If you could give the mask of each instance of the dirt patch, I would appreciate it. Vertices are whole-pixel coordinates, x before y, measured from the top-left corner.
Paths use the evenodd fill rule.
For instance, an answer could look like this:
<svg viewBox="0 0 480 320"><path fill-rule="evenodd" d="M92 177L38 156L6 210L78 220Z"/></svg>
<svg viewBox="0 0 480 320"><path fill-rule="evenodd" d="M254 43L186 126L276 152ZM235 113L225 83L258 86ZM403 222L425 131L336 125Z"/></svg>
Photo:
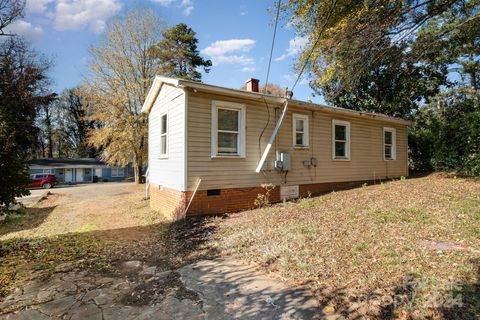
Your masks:
<svg viewBox="0 0 480 320"><path fill-rule="evenodd" d="M188 299L193 301L200 302L198 294L184 287L183 283L180 281L178 273L174 271L166 271L153 276L145 282L135 287L131 292L127 292L121 300L121 303L127 305L134 305L138 306L156 304L161 302L168 296L172 296L180 300Z"/></svg>

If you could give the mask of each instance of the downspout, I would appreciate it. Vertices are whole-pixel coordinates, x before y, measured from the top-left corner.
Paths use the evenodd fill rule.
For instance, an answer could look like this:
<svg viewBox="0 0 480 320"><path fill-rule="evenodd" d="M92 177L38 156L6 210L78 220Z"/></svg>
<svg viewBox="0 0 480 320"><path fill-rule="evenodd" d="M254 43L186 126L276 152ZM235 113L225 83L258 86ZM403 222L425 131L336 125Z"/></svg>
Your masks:
<svg viewBox="0 0 480 320"><path fill-rule="evenodd" d="M265 162L269 152L273 144L278 133L278 131L288 110L288 99L285 99L283 112L282 113L279 120L276 125L274 129L266 147L258 164L255 171L258 173L260 172Z"/></svg>

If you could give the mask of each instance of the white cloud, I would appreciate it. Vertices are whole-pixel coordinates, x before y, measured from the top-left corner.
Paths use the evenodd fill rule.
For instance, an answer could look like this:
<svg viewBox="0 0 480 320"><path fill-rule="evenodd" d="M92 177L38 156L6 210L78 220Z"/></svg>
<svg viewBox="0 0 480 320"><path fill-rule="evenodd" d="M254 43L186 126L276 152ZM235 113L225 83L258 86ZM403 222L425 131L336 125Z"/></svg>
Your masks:
<svg viewBox="0 0 480 320"><path fill-rule="evenodd" d="M284 74L282 77L285 81L290 82L294 81L293 80L293 79L292 75L288 74Z"/></svg>
<svg viewBox="0 0 480 320"><path fill-rule="evenodd" d="M53 0L27 0L26 4L26 8L25 8L27 13L34 13L39 14L44 13L47 9L49 4L55 1Z"/></svg>
<svg viewBox="0 0 480 320"><path fill-rule="evenodd" d="M192 0L182 0L180 6L181 7L183 7L183 13L185 16L189 16L192 12L194 8Z"/></svg>
<svg viewBox="0 0 480 320"><path fill-rule="evenodd" d="M206 48L202 50L203 53L211 56L215 56L224 55L236 51L246 52L250 51L256 42L255 40L249 39L232 39L230 40L224 40L216 41Z"/></svg>
<svg viewBox="0 0 480 320"><path fill-rule="evenodd" d="M244 67L240 70L243 72L254 72L256 70L255 67Z"/></svg>
<svg viewBox="0 0 480 320"><path fill-rule="evenodd" d="M289 46L284 54L276 58L275 57L275 61L281 61L287 58L288 57L294 56L300 53L305 47L308 42L308 38L306 37L302 37L296 36L296 37L290 40L289 42Z"/></svg>
<svg viewBox="0 0 480 320"><path fill-rule="evenodd" d="M159 4L164 6L168 6L174 2L176 1L174 0L149 0L151 1Z"/></svg>
<svg viewBox="0 0 480 320"><path fill-rule="evenodd" d="M250 51L256 42L255 40L249 39L232 39L230 40L225 40L217 41L213 43L209 46L201 51L204 54L210 57L214 65L225 64L234 64L249 65L254 64L255 60L240 53L244 52L245 53Z"/></svg>
<svg viewBox="0 0 480 320"><path fill-rule="evenodd" d="M39 39L43 34L43 30L41 27L35 26L34 26L29 22L22 20L17 20L12 23L5 28L5 32L22 36L26 39L30 41L35 41Z"/></svg>
<svg viewBox="0 0 480 320"><path fill-rule="evenodd" d="M189 16L193 11L194 7L193 1L191 0L149 0L152 2L157 3L163 6L167 7L176 2L180 2L178 6L180 8L184 10L182 11L185 16Z"/></svg>
<svg viewBox="0 0 480 320"><path fill-rule="evenodd" d="M287 83L293 83L294 79L295 81L297 77L295 74L284 74L283 76L282 74L282 79ZM307 78L303 77L298 83L298 85L307 85L309 84L309 80Z"/></svg>
<svg viewBox="0 0 480 320"><path fill-rule="evenodd" d="M122 5L119 0L57 0L54 19L55 27L58 31L71 30L78 30L86 28L95 33L100 33L104 31L106 24L106 20L115 15L120 11Z"/></svg>

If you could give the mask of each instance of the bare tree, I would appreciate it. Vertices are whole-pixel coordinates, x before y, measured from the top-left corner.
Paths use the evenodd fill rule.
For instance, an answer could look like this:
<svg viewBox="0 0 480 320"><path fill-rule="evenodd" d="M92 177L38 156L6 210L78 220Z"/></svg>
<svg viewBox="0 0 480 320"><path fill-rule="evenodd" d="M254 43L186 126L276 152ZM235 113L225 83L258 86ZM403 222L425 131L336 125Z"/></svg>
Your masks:
<svg viewBox="0 0 480 320"><path fill-rule="evenodd" d="M0 36L14 36L14 34L5 33L4 29L14 21L18 18L23 17L25 5L25 0L0 0Z"/></svg>
<svg viewBox="0 0 480 320"><path fill-rule="evenodd" d="M152 81L159 69L159 62L152 53L152 47L160 41L164 23L159 17L155 16L151 10L129 12L125 16L110 23L102 42L89 50L91 59L90 70L90 76L83 90L83 94L90 106L91 113L90 119L95 121L101 126L89 132L88 141L92 146L103 150L101 156L107 163L114 165L124 165L128 163L133 163L135 174L135 182L140 183L141 167L147 163L147 117L141 113L141 108Z"/></svg>

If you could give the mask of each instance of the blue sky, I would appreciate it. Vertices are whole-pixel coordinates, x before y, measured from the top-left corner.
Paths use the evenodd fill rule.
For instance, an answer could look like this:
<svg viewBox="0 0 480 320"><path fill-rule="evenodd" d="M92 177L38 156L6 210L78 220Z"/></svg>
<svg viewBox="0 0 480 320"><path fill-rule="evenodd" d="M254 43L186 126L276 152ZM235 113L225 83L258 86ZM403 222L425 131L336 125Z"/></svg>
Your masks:
<svg viewBox="0 0 480 320"><path fill-rule="evenodd" d="M265 81L273 30L273 11L274 1L243 0L237 1L213 0L70 0L27 0L26 16L10 27L12 31L22 35L30 42L35 49L54 61L54 67L51 73L53 89L57 92L80 84L88 71L88 47L99 41L110 20L135 7L151 8L166 21L167 27L182 22L196 30L202 56L211 60L214 64L209 74L203 74L203 82L234 88L239 88L247 78L254 77L259 79L262 85ZM292 66L300 49L306 42L305 38L296 36L295 32L284 20L279 23L269 82L278 84L284 87L291 87L296 77ZM304 100L312 96L312 92L305 80L301 81L294 91L294 98ZM313 97L313 101L322 103L321 97Z"/></svg>

